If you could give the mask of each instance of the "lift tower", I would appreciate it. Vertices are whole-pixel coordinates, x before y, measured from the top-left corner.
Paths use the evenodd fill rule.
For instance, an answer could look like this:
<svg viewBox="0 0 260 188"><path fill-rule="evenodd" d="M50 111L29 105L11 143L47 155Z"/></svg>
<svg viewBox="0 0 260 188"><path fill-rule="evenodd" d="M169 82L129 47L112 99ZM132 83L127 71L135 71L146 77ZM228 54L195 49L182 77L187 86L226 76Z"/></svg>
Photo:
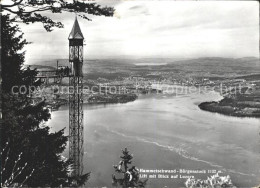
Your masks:
<svg viewBox="0 0 260 188"><path fill-rule="evenodd" d="M73 169L72 176L77 176L82 175L83 171L83 153L84 155L83 146L83 141L84 137L83 132L83 90L83 75L82 71L83 61L83 43L84 37L81 31L78 21L76 16L73 27L70 34L68 38L69 40L69 62L71 71L69 77L69 86L70 84L69 91L69 158L73 160Z"/></svg>

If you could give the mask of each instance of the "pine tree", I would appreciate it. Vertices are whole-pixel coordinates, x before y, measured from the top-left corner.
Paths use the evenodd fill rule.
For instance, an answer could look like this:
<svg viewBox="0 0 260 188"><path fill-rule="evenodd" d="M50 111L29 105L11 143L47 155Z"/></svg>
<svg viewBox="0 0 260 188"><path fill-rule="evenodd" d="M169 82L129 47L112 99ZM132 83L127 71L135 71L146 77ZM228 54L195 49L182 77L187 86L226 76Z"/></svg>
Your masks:
<svg viewBox="0 0 260 188"><path fill-rule="evenodd" d="M1 155L1 165L5 167L1 176L1 183L4 184L13 174L13 169L18 158L21 165L27 164L26 166L13 182L30 186L50 186L69 185L68 176L70 161L62 159L61 154L64 150L67 142L67 138L64 134L64 129L54 133L50 133L49 127L43 125L50 117L49 111L45 106L45 100L38 103L33 103L28 90L29 86L38 86L41 84L36 79L37 70L30 70L30 68L23 69L24 57L24 52L21 51L27 43L17 25L13 25L9 15L3 15L1 20L2 36L2 49L1 53L2 67L2 111L1 140L1 147L6 148ZM13 86L24 89L17 94L12 94ZM18 156L22 153L22 156Z"/></svg>
<svg viewBox="0 0 260 188"><path fill-rule="evenodd" d="M113 16L114 8L108 7L102 7L96 3L74 0L69 2L62 0L46 0L42 1L34 0L14 0L10 1L1 1L1 61L2 65L1 70L2 81L1 86L1 99L2 111L1 134L1 148L7 148L1 152L1 166L5 165L4 169L1 173L1 185L12 177L14 166L16 169L18 158L21 169L26 163L26 166L19 174L12 183L18 183L18 185L39 186L71 186L75 180L82 186L89 177L89 173L85 174L80 177L75 177L75 179L68 177L71 161L62 159L61 154L64 150L68 139L64 134L64 129L54 133L50 133L49 127L43 125L50 117L49 111L46 107L45 100L34 104L30 96L30 86L38 87L42 84L36 80L37 70L25 69L23 67L25 52L22 51L24 46L29 43L23 39L23 35L17 25L13 24L17 22L30 23L42 23L47 32L51 32L53 27L63 28L63 23L54 21L49 17L45 16L40 13L47 11L52 13L73 12L77 12L79 16L85 19L90 20L86 15L107 16ZM13 91L20 93L14 95Z"/></svg>
<svg viewBox="0 0 260 188"><path fill-rule="evenodd" d="M113 186L126 188L131 187L139 187L137 188L145 187L147 180L141 181L139 178L139 173L138 169L134 166L133 165L130 169L129 166L132 162L133 156L133 154L129 154L129 152L126 147L122 152L122 153L124 155L120 156L121 159L118 165L114 165L115 173L116 171L119 175L120 173L121 178L116 178L115 174L112 175L112 184Z"/></svg>

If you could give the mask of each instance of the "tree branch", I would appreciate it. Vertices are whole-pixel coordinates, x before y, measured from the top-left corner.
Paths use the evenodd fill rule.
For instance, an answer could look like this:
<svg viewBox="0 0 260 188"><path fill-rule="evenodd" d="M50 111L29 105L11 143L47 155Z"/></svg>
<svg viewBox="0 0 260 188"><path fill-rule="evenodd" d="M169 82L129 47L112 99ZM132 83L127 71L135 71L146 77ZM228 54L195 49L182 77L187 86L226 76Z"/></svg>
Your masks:
<svg viewBox="0 0 260 188"><path fill-rule="evenodd" d="M43 7L45 8L41 8L30 11L24 12L22 13L29 14L36 12L40 12L43 11L52 10L52 7Z"/></svg>
<svg viewBox="0 0 260 188"><path fill-rule="evenodd" d="M54 0L59 5L54 5L52 0L47 0L40 6L29 1L29 3L23 0L13 0L13 5L2 5L2 11L6 11L15 15L12 21L21 21L27 24L32 23L39 22L43 23L44 27L47 31L52 31L53 26L58 28L63 27L62 23L53 21L49 18L40 14L36 14L39 12L50 11L53 13L62 13L63 11L68 12L74 12L78 13L81 18L91 21L91 19L87 17L87 15L104 16L113 16L115 9L112 7L106 7L108 6L102 7L95 3L87 3L83 1L82 2L78 1L73 1L73 3L69 3L64 0Z"/></svg>
<svg viewBox="0 0 260 188"><path fill-rule="evenodd" d="M18 0L20 1L13 3L15 4L9 5L2 5L1 4L2 8L9 7L13 7L22 3L23 0Z"/></svg>
<svg viewBox="0 0 260 188"><path fill-rule="evenodd" d="M2 7L2 9L10 12L16 14L22 14L20 15L26 14L30 14L35 12L39 12L43 11L52 10L52 7L48 6L50 7L46 7L37 9L30 11L22 11L24 12L18 11L14 11L8 8Z"/></svg>
<svg viewBox="0 0 260 188"><path fill-rule="evenodd" d="M2 6L2 10L5 10L15 14L16 14L20 13L18 11L14 11L8 8L6 8Z"/></svg>

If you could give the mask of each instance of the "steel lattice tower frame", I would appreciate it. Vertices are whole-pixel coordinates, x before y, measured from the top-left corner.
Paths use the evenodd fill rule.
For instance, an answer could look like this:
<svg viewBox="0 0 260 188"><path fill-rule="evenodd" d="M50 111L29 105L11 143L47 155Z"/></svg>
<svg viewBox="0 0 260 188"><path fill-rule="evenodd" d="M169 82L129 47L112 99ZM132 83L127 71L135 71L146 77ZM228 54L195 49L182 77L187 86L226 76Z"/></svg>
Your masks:
<svg viewBox="0 0 260 188"><path fill-rule="evenodd" d="M69 56L70 70L71 70L69 78L69 158L73 160L73 166L72 164L73 170L71 176L73 177L82 175L83 171L83 159L84 151L83 144L84 140L83 129L83 75L82 71L83 61L83 42L84 38L79 26L78 22L76 17L72 30L69 36Z"/></svg>

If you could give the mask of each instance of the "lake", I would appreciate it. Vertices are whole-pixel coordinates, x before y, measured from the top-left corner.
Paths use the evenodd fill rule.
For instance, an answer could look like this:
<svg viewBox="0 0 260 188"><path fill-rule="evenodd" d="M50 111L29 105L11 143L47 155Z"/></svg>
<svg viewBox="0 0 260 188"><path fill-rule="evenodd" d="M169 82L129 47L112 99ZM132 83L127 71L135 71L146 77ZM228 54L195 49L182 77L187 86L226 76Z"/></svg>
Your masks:
<svg viewBox="0 0 260 188"><path fill-rule="evenodd" d="M260 120L255 118L243 118L231 117L209 112L203 111L198 108L198 104L205 101L218 100L222 97L217 93L214 92L206 94L200 94L196 93L177 96L168 94L159 94L141 95L136 101L122 104L84 105L84 172L91 172L91 177L85 187L111 187L111 175L115 173L112 165L117 165L120 160L121 150L126 147L134 154L133 163L136 167L144 169L163 169L172 170L176 169L197 170L217 170L230 175L233 183L238 187L250 187L260 184L260 149L259 144ZM62 106L59 111L52 112L52 119L46 124L52 128L52 131L56 131L66 127L65 134L68 135L68 106ZM147 187L184 187L184 183L186 179L179 178L173 179L160 179L149 179ZM213 174L208 173L206 174L189 174L199 178L204 178ZM68 148L63 155L68 157Z"/></svg>

